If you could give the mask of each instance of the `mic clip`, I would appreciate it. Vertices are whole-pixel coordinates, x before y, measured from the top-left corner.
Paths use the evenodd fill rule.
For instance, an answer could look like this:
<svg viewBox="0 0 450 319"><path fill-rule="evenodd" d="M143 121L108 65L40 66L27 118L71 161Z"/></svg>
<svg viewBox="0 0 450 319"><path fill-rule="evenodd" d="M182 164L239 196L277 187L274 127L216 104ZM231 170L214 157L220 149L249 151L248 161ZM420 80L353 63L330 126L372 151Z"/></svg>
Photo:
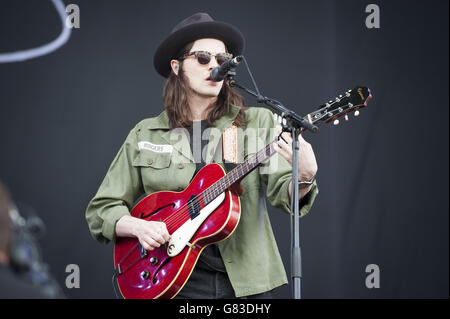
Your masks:
<svg viewBox="0 0 450 319"><path fill-rule="evenodd" d="M232 67L227 73L225 77L225 79L231 87L232 86L233 86L236 81L234 79L237 73L236 72L236 67Z"/></svg>

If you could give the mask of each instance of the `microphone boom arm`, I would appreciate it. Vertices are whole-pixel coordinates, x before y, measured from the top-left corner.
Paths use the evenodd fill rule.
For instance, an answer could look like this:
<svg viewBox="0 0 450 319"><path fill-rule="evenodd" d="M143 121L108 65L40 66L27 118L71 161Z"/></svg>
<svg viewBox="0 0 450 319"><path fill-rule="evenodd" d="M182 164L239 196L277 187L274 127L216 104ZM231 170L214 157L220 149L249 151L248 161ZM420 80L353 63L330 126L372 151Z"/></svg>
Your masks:
<svg viewBox="0 0 450 319"><path fill-rule="evenodd" d="M303 128L310 131L314 133L318 131L318 127L312 124L308 121L294 112L288 109L279 103L273 100L251 90L237 83L234 78L236 74L235 68L232 68L227 74L226 78L228 82L231 87L236 87L250 95L256 97L258 103L262 103L266 105L274 112L279 115L284 119L286 119L288 126L297 128L298 129Z"/></svg>

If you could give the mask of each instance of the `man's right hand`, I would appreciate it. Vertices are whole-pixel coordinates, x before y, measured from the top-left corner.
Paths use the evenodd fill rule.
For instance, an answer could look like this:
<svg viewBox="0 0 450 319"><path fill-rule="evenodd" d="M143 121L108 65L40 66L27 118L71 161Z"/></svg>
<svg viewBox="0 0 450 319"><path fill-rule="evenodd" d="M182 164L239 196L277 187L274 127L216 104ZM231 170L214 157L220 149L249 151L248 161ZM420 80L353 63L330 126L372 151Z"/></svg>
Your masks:
<svg viewBox="0 0 450 319"><path fill-rule="evenodd" d="M126 215L121 217L117 223L115 228L116 232L116 236L121 237L136 237L145 250L152 250L159 247L164 244L170 240L170 235L164 222L154 221L148 221L130 216Z"/></svg>

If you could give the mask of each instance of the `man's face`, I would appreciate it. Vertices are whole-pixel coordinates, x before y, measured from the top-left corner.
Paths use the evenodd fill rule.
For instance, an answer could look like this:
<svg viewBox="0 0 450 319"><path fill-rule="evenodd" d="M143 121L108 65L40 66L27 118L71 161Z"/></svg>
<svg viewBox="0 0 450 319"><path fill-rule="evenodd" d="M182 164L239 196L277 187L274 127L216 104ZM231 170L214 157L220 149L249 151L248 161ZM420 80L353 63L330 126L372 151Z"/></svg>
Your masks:
<svg viewBox="0 0 450 319"><path fill-rule="evenodd" d="M223 85L223 81L219 82L215 82L206 79L210 76L211 70L218 66L215 56L212 56L208 64L200 64L194 55L184 58L182 69L190 87L197 95L205 97L216 97L218 96ZM189 53L197 51L206 51L212 54L222 53L226 53L225 45L222 41L215 39L200 39L195 41Z"/></svg>

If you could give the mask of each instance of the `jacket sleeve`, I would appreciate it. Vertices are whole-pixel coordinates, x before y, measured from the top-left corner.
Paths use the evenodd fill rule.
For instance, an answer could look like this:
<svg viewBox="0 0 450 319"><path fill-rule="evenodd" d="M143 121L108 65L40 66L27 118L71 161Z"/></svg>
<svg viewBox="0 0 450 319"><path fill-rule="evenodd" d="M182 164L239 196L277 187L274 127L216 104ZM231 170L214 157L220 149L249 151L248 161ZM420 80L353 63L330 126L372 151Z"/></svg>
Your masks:
<svg viewBox="0 0 450 319"><path fill-rule="evenodd" d="M121 217L130 213L130 210L135 200L144 193L139 168L132 165L134 158L136 158L138 153L137 144L136 127L130 133L113 160L104 179L95 195L89 203L85 213L87 222L92 236L99 242L106 243L115 239L115 227L116 223Z"/></svg>
<svg viewBox="0 0 450 319"><path fill-rule="evenodd" d="M289 194L289 184L292 179L292 167L286 159L277 152L263 163L260 168L260 175L262 179L266 184L266 194L271 205L282 209L288 213L291 213L291 202ZM259 117L259 128L267 128L266 140L265 143L268 144L275 139L274 129L277 124L273 117L272 112L266 109L261 109L261 113ZM315 181L311 189L299 202L299 212L301 218L308 213L318 193L317 183Z"/></svg>

